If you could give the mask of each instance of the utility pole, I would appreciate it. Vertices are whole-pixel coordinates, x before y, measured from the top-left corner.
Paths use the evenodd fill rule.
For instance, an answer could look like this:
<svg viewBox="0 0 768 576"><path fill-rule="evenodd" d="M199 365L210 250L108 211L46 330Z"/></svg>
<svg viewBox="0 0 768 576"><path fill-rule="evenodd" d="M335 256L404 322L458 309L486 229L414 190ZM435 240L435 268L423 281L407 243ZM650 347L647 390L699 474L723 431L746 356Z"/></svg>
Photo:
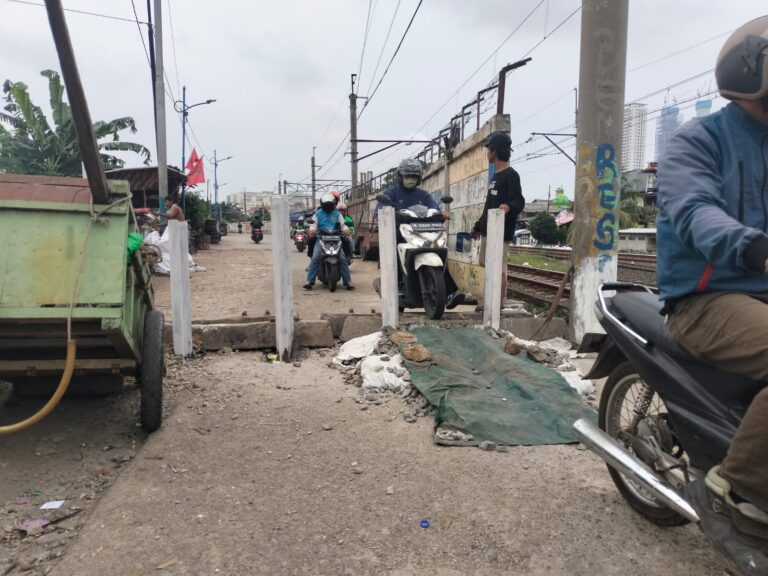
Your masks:
<svg viewBox="0 0 768 576"><path fill-rule="evenodd" d="M547 205L546 209L546 213L549 214L550 210L551 187L551 185L550 184L548 187Z"/></svg>
<svg viewBox="0 0 768 576"><path fill-rule="evenodd" d="M313 211L316 205L316 172L315 153L316 147L313 147L313 151L311 159L311 182L312 204Z"/></svg>
<svg viewBox="0 0 768 576"><path fill-rule="evenodd" d="M287 189L287 180L283 180L283 194L286 195L288 194Z"/></svg>
<svg viewBox="0 0 768 576"><path fill-rule="evenodd" d="M220 219L221 213L221 209L219 205L218 194L219 187L217 174L218 166L221 163L232 158L232 156L230 156L220 159L217 156L217 151L218 150L214 149L214 158L210 161L214 168L214 203L216 206L216 217L217 223Z"/></svg>
<svg viewBox="0 0 768 576"><path fill-rule="evenodd" d="M351 161L351 182L352 190L356 190L358 183L358 162L357 139L357 96L355 92L355 84L356 74L351 74L351 92L349 96L350 102L350 139L351 149L350 153Z"/></svg>
<svg viewBox="0 0 768 576"><path fill-rule="evenodd" d="M580 64L578 99L578 118L573 257L575 272L571 294L571 327L576 341L580 341L585 333L602 331L592 309L599 285L605 281L615 281L617 273L620 179L619 159L621 154L625 84L628 16L628 0L582 0Z"/></svg>
<svg viewBox="0 0 768 576"><path fill-rule="evenodd" d="M155 28L155 63L156 67L155 74L156 131L158 170L158 196L160 212L166 212L164 200L168 194L167 152L166 135L165 94L163 73L162 4L161 0L156 0L154 4Z"/></svg>
<svg viewBox="0 0 768 576"><path fill-rule="evenodd" d="M278 195L282 195L282 182L279 178L278 183Z"/></svg>

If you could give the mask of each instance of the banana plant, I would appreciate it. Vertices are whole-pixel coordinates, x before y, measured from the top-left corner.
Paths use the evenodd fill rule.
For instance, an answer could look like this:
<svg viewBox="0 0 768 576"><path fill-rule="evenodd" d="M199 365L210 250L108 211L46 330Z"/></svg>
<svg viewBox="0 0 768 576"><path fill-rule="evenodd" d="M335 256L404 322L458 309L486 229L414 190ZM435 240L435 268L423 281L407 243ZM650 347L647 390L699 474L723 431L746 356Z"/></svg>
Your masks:
<svg viewBox="0 0 768 576"><path fill-rule="evenodd" d="M41 108L32 102L27 85L22 82L4 81L2 88L6 103L4 111L0 111L0 172L57 176L80 176L82 171L80 154L70 106L64 100L65 88L57 71L45 70L40 74L48 79L52 125ZM125 161L112 152L133 152L141 157L144 165L149 165L150 151L142 145L120 140L120 133L127 130L131 133L136 133L135 121L130 117L121 117L108 122L96 121L93 126L98 143L102 162L106 170L124 167Z"/></svg>

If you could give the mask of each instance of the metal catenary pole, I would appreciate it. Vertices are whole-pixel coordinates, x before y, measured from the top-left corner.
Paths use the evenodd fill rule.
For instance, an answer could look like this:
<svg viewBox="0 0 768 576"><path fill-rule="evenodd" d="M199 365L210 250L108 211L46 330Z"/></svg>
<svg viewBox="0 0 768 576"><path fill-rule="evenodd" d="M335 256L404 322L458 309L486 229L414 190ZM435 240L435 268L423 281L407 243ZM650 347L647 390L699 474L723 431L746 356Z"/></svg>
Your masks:
<svg viewBox="0 0 768 576"><path fill-rule="evenodd" d="M357 140L357 96L355 92L355 84L356 74L351 74L351 92L349 96L350 102L350 140L351 176L351 184L353 190L357 188L358 182L358 163Z"/></svg>
<svg viewBox="0 0 768 576"><path fill-rule="evenodd" d="M313 151L311 159L311 180L312 202L312 208L316 207L316 172L315 147L313 147Z"/></svg>
<svg viewBox="0 0 768 576"><path fill-rule="evenodd" d="M607 3L600 0L583 0L582 5L580 68L578 99L578 118L573 253L575 272L571 294L571 326L574 338L579 342L585 333L601 331L593 310L593 305L600 282L616 280L618 241L620 181L619 160L621 153L625 83L628 12L628 0L613 0Z"/></svg>

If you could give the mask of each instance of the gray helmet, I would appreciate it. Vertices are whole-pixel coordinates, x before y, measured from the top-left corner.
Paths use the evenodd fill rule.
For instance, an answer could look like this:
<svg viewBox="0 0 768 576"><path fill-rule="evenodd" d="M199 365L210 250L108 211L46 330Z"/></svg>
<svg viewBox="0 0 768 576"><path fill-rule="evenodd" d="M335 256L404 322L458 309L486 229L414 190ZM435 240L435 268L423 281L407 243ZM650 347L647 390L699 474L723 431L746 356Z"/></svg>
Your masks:
<svg viewBox="0 0 768 576"><path fill-rule="evenodd" d="M736 99L757 100L768 96L768 16L763 16L746 23L735 31L728 39L723 46L718 57L715 71L718 88L721 95L729 99Z"/></svg>
<svg viewBox="0 0 768 576"><path fill-rule="evenodd" d="M402 184L404 176L416 176L418 179L418 183L421 183L423 172L422 165L417 159L407 158L401 161L397 169L397 174L398 182Z"/></svg>

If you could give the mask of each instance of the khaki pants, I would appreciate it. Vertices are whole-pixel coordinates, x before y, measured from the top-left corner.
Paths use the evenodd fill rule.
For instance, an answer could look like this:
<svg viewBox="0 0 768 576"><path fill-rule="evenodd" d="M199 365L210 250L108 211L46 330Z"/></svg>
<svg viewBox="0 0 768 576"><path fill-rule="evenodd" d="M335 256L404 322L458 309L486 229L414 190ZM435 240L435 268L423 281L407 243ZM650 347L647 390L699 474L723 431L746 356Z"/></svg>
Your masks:
<svg viewBox="0 0 768 576"><path fill-rule="evenodd" d="M768 383L768 303L744 294L730 293L709 293L687 297L678 303L667 320L670 331L694 357L722 369ZM768 512L768 386L756 396L743 419L721 468L721 475L731 483L736 493Z"/></svg>

